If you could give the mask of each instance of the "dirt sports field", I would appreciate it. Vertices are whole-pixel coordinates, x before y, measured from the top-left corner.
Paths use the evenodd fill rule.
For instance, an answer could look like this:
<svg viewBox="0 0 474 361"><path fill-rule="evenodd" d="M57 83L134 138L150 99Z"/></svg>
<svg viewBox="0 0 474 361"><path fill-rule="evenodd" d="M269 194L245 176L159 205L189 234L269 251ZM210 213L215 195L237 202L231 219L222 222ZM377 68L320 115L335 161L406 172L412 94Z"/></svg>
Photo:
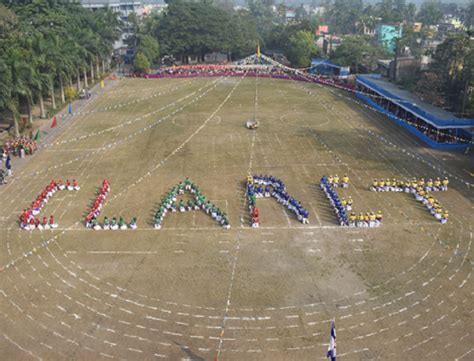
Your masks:
<svg viewBox="0 0 474 361"><path fill-rule="evenodd" d="M338 358L348 360L473 360L473 190L466 185L473 182L473 155L428 150L416 139L387 119L345 98L346 94L316 85L283 80L234 77L154 80L128 79L116 81L82 107L74 119L62 124L55 135L15 173L14 179L0 188L0 359L5 360L307 360L325 360L332 318L336 320ZM169 214L160 230L153 230L152 217L164 193L186 177L190 177L215 204L229 214L232 228L226 231L202 211ZM273 199L257 200L261 211L261 228L251 229L245 204L244 189L247 173L274 175L286 182L287 190L310 211L310 225L303 225ZM450 178L450 190L435 195L450 212L450 222L442 226L409 194L369 192L373 178L437 177L446 175ZM383 210L383 225L376 229L341 228L317 183L324 174L348 174L351 186L338 194L353 196L355 211ZM55 214L59 227L56 231L20 231L18 216L52 179L78 179L82 190L57 193L44 210L45 215ZM85 229L82 219L104 177L111 182L111 191L101 216L139 217L137 231L96 231ZM245 129L245 121L253 116L255 105L261 126L256 132Z"/></svg>

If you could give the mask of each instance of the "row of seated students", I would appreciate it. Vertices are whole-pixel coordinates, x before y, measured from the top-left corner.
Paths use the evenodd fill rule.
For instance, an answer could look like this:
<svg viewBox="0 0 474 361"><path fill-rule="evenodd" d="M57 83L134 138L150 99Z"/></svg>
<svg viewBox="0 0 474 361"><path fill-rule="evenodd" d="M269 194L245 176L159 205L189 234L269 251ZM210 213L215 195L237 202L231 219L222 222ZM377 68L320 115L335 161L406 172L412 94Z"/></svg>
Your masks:
<svg viewBox="0 0 474 361"><path fill-rule="evenodd" d="M323 176L320 181L320 187L324 192L327 198L331 204L335 212L339 222L342 227L349 224L347 212L345 206L343 206L339 197L335 190L333 185L334 183L329 181L328 176Z"/></svg>
<svg viewBox="0 0 474 361"><path fill-rule="evenodd" d="M434 198L432 194L426 191L420 186L416 191L415 196L416 200L422 203L433 216L443 224L447 223L449 216L449 212L441 206L440 202Z"/></svg>
<svg viewBox="0 0 474 361"><path fill-rule="evenodd" d="M35 218L41 211L56 192L62 190L79 190L80 187L75 179L72 183L68 180L65 184L60 180L56 181L51 179L51 181L31 204L31 206L23 211L20 216L20 228L25 230L44 229L52 229L57 228L57 224L54 221L54 217L50 216L49 221L45 216L41 222L39 218Z"/></svg>
<svg viewBox="0 0 474 361"><path fill-rule="evenodd" d="M449 212L442 207L440 203L430 192L446 191L448 190L449 180L447 177L443 178L437 177L438 178L425 180L423 177L419 179L415 178L403 181L395 179L379 180L374 180L370 190L377 192L401 192L410 193L414 195L417 201L421 202L434 217L442 223L447 223L449 216Z"/></svg>
<svg viewBox="0 0 474 361"><path fill-rule="evenodd" d="M129 223L126 223L123 217L119 217L119 221L115 216L110 219L110 221L108 217L104 217L103 223L101 225L98 221L97 216L94 215L89 223L88 228L92 228L95 230L121 230L132 229L132 230L137 228L137 218L133 217Z"/></svg>
<svg viewBox="0 0 474 361"><path fill-rule="evenodd" d="M349 178L346 174L341 177L341 179L337 174L335 175L330 175L327 177L329 184L330 184L335 188L341 187L344 188L348 188L349 186Z"/></svg>
<svg viewBox="0 0 474 361"><path fill-rule="evenodd" d="M428 179L426 182L424 178L416 179L418 178L412 178L411 180L387 179L374 180L370 189L371 191L380 192L386 192L390 191L394 192L398 192L415 193L419 187L428 192L435 191L448 191L449 179L447 178L442 179L438 177L439 178L433 179Z"/></svg>
<svg viewBox="0 0 474 361"><path fill-rule="evenodd" d="M110 184L108 180L104 178L102 185L97 192L96 197L87 214L85 218L85 224L87 228L98 228L99 224L97 218L100 214L102 210L105 203L106 198L110 191Z"/></svg>

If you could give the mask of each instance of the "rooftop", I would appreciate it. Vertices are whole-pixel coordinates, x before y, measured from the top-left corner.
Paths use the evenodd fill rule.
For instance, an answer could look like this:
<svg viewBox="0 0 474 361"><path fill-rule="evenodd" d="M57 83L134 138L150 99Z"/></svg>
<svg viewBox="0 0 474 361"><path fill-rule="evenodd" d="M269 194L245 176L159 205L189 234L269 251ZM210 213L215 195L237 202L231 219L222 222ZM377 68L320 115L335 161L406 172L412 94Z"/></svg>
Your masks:
<svg viewBox="0 0 474 361"><path fill-rule="evenodd" d="M474 119L462 118L457 117L453 114L445 110L427 103L408 91L400 88L395 84L381 78L376 78L369 75L357 75L357 81L371 89L379 94L389 98L393 102L434 126L438 128L450 128L454 127L465 128L474 127Z"/></svg>

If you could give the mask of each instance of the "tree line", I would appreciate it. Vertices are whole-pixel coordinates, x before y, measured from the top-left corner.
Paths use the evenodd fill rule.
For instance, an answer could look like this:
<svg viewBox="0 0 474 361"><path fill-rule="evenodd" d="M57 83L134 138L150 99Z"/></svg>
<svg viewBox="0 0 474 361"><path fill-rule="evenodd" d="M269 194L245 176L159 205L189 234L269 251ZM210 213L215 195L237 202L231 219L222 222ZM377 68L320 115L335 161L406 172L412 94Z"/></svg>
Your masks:
<svg viewBox="0 0 474 361"><path fill-rule="evenodd" d="M0 0L0 111L10 113L13 118L15 135L19 137L20 131L19 116L23 113L28 114L28 127L32 121L32 107L38 104L42 117L47 117L47 106L53 111L58 107L58 101L63 104L75 95L75 88L79 90L88 87L90 82L98 79L107 69L115 41L120 37L120 24L116 14L107 8L93 12L82 7L77 3L64 0Z"/></svg>
<svg viewBox="0 0 474 361"><path fill-rule="evenodd" d="M345 48L340 50L336 58L347 64L356 66L355 62L360 58L360 50L348 59L343 54L350 54L353 48L364 48L363 54L371 54L363 59L367 63L373 63L373 59L384 54L383 50L372 38L364 36L374 30L378 23L389 24L405 24L403 32L408 34L403 40L402 46L410 45L416 49L418 44L411 28L416 20L424 23L424 36L429 36L428 25L435 25L447 14L459 17L469 30L474 24L474 0L464 7L453 4L444 4L436 0L426 0L418 10L415 5L404 0L381 0L375 4L366 4L361 0L336 0L320 1L322 11L315 13L308 13L302 4L295 9L295 18L289 21L286 17L287 6L283 3L276 4L275 0L246 0L246 8L234 9L233 0L166 0L168 7L163 13L149 16L144 23L136 25L144 46L138 49L139 42L135 37L132 48L137 49L139 70L157 63L159 55L172 55L185 64L191 55L202 60L206 54L217 51L226 53L230 61L251 54L259 43L263 51L273 51L284 54L295 67L308 67L312 56L322 56L320 51L315 45L315 29L322 24L329 25L330 32L340 35L361 35ZM159 48L158 52L152 51L151 57L145 53L148 46Z"/></svg>

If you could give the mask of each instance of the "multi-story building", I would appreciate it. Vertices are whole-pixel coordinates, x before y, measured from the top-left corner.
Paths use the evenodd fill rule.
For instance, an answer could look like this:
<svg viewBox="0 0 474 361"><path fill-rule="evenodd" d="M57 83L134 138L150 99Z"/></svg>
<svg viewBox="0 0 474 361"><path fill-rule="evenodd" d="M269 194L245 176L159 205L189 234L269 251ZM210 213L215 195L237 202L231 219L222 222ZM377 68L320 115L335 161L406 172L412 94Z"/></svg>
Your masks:
<svg viewBox="0 0 474 361"><path fill-rule="evenodd" d="M81 5L86 8L93 10L93 11L98 9L107 7L117 13L118 17L122 20L124 25L122 29L122 35L120 39L114 45L115 49L119 49L125 47L125 39L132 33L132 29L128 25L128 16L133 13L140 15L142 10L142 5L140 0L80 0Z"/></svg>
<svg viewBox="0 0 474 361"><path fill-rule="evenodd" d="M402 37L402 27L393 25L379 24L376 29L376 33L378 41L378 43L388 51L392 53L395 53L397 45L395 40Z"/></svg>

